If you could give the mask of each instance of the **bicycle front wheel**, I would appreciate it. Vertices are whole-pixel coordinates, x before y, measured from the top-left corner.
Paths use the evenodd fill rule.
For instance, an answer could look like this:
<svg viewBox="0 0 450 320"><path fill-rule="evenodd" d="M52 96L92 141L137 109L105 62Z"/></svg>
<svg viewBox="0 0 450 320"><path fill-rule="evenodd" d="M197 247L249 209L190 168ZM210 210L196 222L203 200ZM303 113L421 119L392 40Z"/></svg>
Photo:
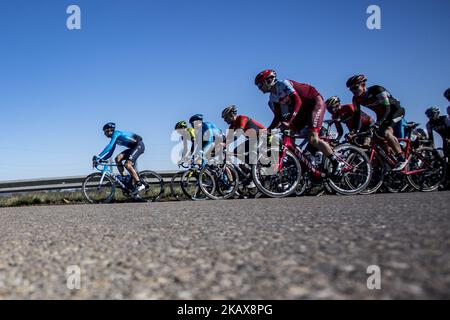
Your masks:
<svg viewBox="0 0 450 320"><path fill-rule="evenodd" d="M255 184L261 192L270 197L279 198L288 196L295 192L300 181L302 173L302 169L299 160L291 151L287 150L285 157L281 159L282 169L279 169L279 164L270 163L264 164L258 161L258 163L252 166L252 176Z"/></svg>
<svg viewBox="0 0 450 320"><path fill-rule="evenodd" d="M209 198L213 200L227 199L234 195L237 191L239 185L239 181L238 174L236 170L233 166L227 165L223 165L205 166L200 172L200 178L199 185L203 193Z"/></svg>
<svg viewBox="0 0 450 320"><path fill-rule="evenodd" d="M172 177L170 185L170 189L172 197L179 201L186 200L188 199L183 191L181 187L181 180L182 176L185 171L179 171Z"/></svg>
<svg viewBox="0 0 450 320"><path fill-rule="evenodd" d="M375 154L371 162L372 170L372 176L368 185L365 190L364 190L359 194L367 195L372 194L378 191L383 183L385 175L386 167L385 163Z"/></svg>
<svg viewBox="0 0 450 320"><path fill-rule="evenodd" d="M82 185L82 193L87 202L92 203L109 203L113 199L115 191L115 185L113 179L108 175L104 175L101 173L94 173L87 176L84 181Z"/></svg>
<svg viewBox="0 0 450 320"><path fill-rule="evenodd" d="M199 171L195 169L191 169L184 172L181 178L181 187L184 194L190 199L195 201L198 200L204 200L209 199L202 191L199 185ZM211 176L208 180L214 182L214 178ZM213 185L212 188L215 189L215 185ZM203 180L206 181L206 179Z"/></svg>

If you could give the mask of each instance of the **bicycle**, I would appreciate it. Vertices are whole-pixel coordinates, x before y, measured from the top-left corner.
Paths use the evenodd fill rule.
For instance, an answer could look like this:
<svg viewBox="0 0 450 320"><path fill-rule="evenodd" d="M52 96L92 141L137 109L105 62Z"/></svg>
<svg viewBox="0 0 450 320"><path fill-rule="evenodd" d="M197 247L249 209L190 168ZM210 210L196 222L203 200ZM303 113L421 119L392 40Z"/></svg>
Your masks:
<svg viewBox="0 0 450 320"><path fill-rule="evenodd" d="M201 200L205 200L209 198L205 195L200 187L200 176L204 175L203 183L208 184L208 187L211 192L215 192L215 182L213 177L210 172L202 172L201 174L202 165L195 163L193 160L188 163L183 163L178 165L188 170L181 171L177 174L181 175L180 183L182 191L188 199L196 201Z"/></svg>
<svg viewBox="0 0 450 320"><path fill-rule="evenodd" d="M310 196L321 196L326 193L331 194L335 194L335 191L331 189L325 181L321 180L315 180L305 178L307 179L303 179L304 183L299 183L299 184L295 192L295 196L301 196L305 195ZM313 165L320 165L323 161L324 154L316 148L311 145L306 138L306 132L300 135L300 139L301 138L305 139L298 146ZM338 135L337 133L331 130L331 126L335 123L335 120L325 120L319 134L321 139L329 143L333 147L337 147L336 139Z"/></svg>
<svg viewBox="0 0 450 320"><path fill-rule="evenodd" d="M251 166L245 163L242 164L233 164L234 167L238 174L239 181L238 186L238 190L237 188L236 195L240 198L246 199L251 198L258 199L262 194L253 182L253 178L251 172ZM249 186L253 183L253 187Z"/></svg>
<svg viewBox="0 0 450 320"><path fill-rule="evenodd" d="M93 161L93 167L98 171L87 176L83 182L82 187L82 193L85 199L90 203L108 203L112 201L115 195L116 187L120 189L125 197L132 197L138 200L151 201L153 202L159 200L164 191L164 183L162 178L155 172L148 170L137 172L141 182L145 187L144 189L137 193L133 194L130 175L125 181L113 174L113 168L118 166L115 164L108 164L108 161L99 160L101 161Z"/></svg>
<svg viewBox="0 0 450 320"><path fill-rule="evenodd" d="M281 145L279 150L272 150L272 152L278 152L279 156L277 163L270 163L273 161L268 161L260 156L257 164L252 166L252 175L255 183L260 191L271 197L285 197L290 195L295 192L300 182L306 183L310 180L322 180L333 190L338 193L344 195L350 195L358 193L366 188L370 180L372 173L372 169L367 155L357 147L349 145L340 145L334 149L336 157L344 164L340 174L335 176L328 173L331 167L330 160L326 158L321 164L317 165L313 164L303 152L303 151L295 142L296 135L291 130L287 129L281 131ZM349 185L347 180L352 180L353 184Z"/></svg>
<svg viewBox="0 0 450 320"><path fill-rule="evenodd" d="M402 170L398 172L391 171L397 163L392 151L388 146L387 142L384 138L379 136L374 128L367 131L355 135L349 139L352 144L359 145L355 138L359 136L367 136L372 140L368 150L370 160L375 173L368 189L364 190L361 194L370 194L376 192L384 183L390 192L397 192L405 190L409 184L419 191L432 191L438 188L445 174L445 166L442 159L437 150L430 147L419 146L416 150L414 147L414 142L411 138L413 130L420 125L417 123L411 122L407 124L407 138L398 139L400 143L404 143L403 150L405 158L408 159L408 165Z"/></svg>
<svg viewBox="0 0 450 320"><path fill-rule="evenodd" d="M213 200L222 200L230 198L237 192L239 184L239 176L237 171L233 165L229 164L225 161L226 157L226 151L224 147L223 159L219 159L214 157L210 159L204 159L205 163L202 167L199 174L199 186L203 193L209 198Z"/></svg>

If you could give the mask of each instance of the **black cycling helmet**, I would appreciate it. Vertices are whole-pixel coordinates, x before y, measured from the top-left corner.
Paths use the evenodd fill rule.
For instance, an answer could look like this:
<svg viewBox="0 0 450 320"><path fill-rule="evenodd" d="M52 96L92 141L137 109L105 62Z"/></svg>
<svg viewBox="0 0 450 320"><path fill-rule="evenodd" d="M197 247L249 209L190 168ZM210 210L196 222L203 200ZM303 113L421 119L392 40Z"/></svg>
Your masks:
<svg viewBox="0 0 450 320"><path fill-rule="evenodd" d="M353 86L367 81L367 78L363 75L356 75L349 78L346 83L346 86L349 88L353 87Z"/></svg>
<svg viewBox="0 0 450 320"><path fill-rule="evenodd" d="M425 115L429 118L433 116L439 116L440 114L440 109L438 107L434 107L434 106L429 108L425 111Z"/></svg>
<svg viewBox="0 0 450 320"><path fill-rule="evenodd" d="M233 116L237 115L237 107L234 105L230 105L223 110L221 115L223 119L225 119L229 117L229 116Z"/></svg>
<svg viewBox="0 0 450 320"><path fill-rule="evenodd" d="M444 93L444 97L446 97L449 101L450 99L450 88L448 88Z"/></svg>
<svg viewBox="0 0 450 320"><path fill-rule="evenodd" d="M196 121L203 121L203 115L201 114L197 114L193 115L189 120L189 123L192 123Z"/></svg>
<svg viewBox="0 0 450 320"><path fill-rule="evenodd" d="M175 126L175 130L182 129L188 128L187 127L187 122L183 120L184 121L179 121Z"/></svg>
<svg viewBox="0 0 450 320"><path fill-rule="evenodd" d="M340 98L336 96L333 96L331 97L325 101L325 102L328 112L333 113L334 108L340 106L341 102L340 103Z"/></svg>
<svg viewBox="0 0 450 320"><path fill-rule="evenodd" d="M114 129L115 131L116 125L116 124L112 122L110 122L106 123L103 127L103 131L109 129Z"/></svg>

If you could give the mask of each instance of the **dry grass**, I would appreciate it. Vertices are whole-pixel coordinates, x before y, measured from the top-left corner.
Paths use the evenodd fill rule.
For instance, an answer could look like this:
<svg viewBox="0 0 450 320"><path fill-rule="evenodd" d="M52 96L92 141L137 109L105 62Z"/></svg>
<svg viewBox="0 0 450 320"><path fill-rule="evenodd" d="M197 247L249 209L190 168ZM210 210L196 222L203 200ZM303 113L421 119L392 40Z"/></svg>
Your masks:
<svg viewBox="0 0 450 320"><path fill-rule="evenodd" d="M76 204L86 203L81 191L58 191L54 192L33 192L18 194L13 194L9 196L0 197L0 207L14 207L21 206L44 205L53 205ZM167 184L165 187L164 193L159 201L171 201L176 200L171 194L169 186ZM116 190L114 202L123 202L132 201L128 198L124 197L120 190ZM181 194L181 187L176 189L177 194Z"/></svg>

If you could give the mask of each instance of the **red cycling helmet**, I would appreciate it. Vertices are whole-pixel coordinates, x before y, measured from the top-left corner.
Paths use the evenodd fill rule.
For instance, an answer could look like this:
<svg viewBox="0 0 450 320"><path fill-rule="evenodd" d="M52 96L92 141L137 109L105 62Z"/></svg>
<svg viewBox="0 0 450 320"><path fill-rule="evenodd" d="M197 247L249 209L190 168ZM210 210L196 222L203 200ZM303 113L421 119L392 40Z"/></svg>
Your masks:
<svg viewBox="0 0 450 320"><path fill-rule="evenodd" d="M277 76L275 71L270 69L268 69L261 72L256 76L255 81L255 85L257 85L259 89L260 88L265 85L270 89L275 83L276 82L276 78Z"/></svg>
<svg viewBox="0 0 450 320"><path fill-rule="evenodd" d="M353 76L347 80L346 85L349 88L353 87L353 86L367 81L367 78L363 75L357 75Z"/></svg>

